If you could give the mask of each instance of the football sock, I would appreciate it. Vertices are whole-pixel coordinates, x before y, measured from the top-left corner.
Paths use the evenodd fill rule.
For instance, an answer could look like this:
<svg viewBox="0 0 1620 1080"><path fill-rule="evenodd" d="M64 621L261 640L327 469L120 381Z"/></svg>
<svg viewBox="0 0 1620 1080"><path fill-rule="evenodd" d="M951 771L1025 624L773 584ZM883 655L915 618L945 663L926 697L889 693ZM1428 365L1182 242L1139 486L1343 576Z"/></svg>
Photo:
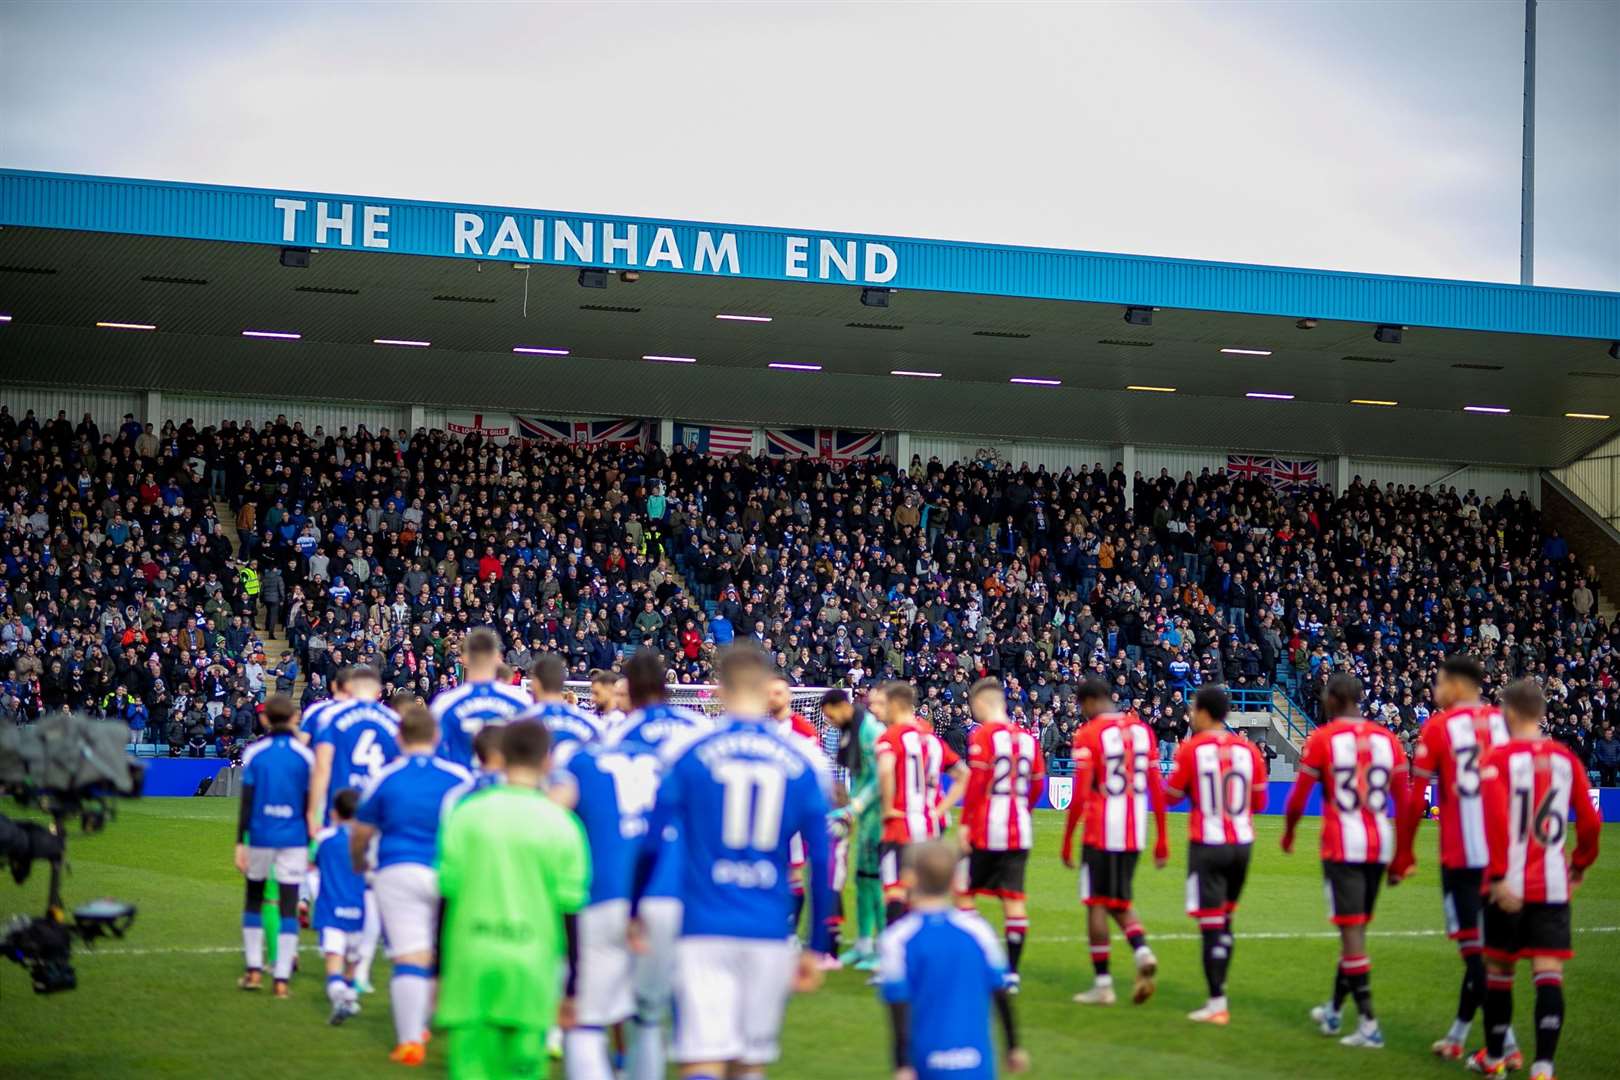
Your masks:
<svg viewBox="0 0 1620 1080"><path fill-rule="evenodd" d="M1534 974L1536 1031L1535 1038L1535 1061L1551 1063L1555 1056L1562 1028L1564 1009L1564 999L1561 972L1545 971Z"/></svg>
<svg viewBox="0 0 1620 1080"><path fill-rule="evenodd" d="M1022 952L1028 935L1028 916L1007 916L1004 929L1009 965L1009 969L1015 974L1018 970Z"/></svg>
<svg viewBox="0 0 1620 1080"><path fill-rule="evenodd" d="M887 901L885 908L886 925L892 925L904 916L906 912L906 903L902 900L895 899Z"/></svg>
<svg viewBox="0 0 1620 1080"><path fill-rule="evenodd" d="M805 902L805 896L802 891L793 893L793 898L789 928L789 935L794 937L798 935Z"/></svg>
<svg viewBox="0 0 1620 1080"><path fill-rule="evenodd" d="M1349 989L1354 998L1359 1015L1363 1021L1369 1021L1375 1018L1370 987L1370 958L1363 956L1352 956L1342 958L1341 965Z"/></svg>
<svg viewBox="0 0 1620 1080"><path fill-rule="evenodd" d="M244 965L249 970L261 970L264 963L264 947L265 941L262 923L262 913L258 910L244 911L242 918L242 930L244 950Z"/></svg>
<svg viewBox="0 0 1620 1080"><path fill-rule="evenodd" d="M883 903L881 881L876 874L858 873L856 881L856 902L859 939L870 944L883 927Z"/></svg>
<svg viewBox="0 0 1620 1080"><path fill-rule="evenodd" d="M1134 921L1123 926L1123 932L1126 939L1133 951L1147 947L1147 938L1140 922Z"/></svg>
<svg viewBox="0 0 1620 1080"><path fill-rule="evenodd" d="M1513 1006L1513 975L1509 973L1500 974L1492 972L1487 974L1484 1008L1486 1031L1486 1054L1488 1059L1495 1061L1503 1057L1506 1051L1506 1038L1511 1022Z"/></svg>
<svg viewBox="0 0 1620 1080"><path fill-rule="evenodd" d="M352 999L352 989L344 978L338 974L328 974L326 984L326 991L329 1000L334 1006Z"/></svg>
<svg viewBox="0 0 1620 1080"><path fill-rule="evenodd" d="M1473 935L1459 940L1459 949L1466 969L1460 987L1456 1022L1448 1037L1459 1043L1466 1041L1469 1028L1483 1002L1485 990L1485 969L1478 935Z"/></svg>
<svg viewBox="0 0 1620 1080"><path fill-rule="evenodd" d="M390 995L397 1044L419 1042L428 1020L431 991L431 969L422 966L396 963L390 985Z"/></svg>
<svg viewBox="0 0 1620 1080"><path fill-rule="evenodd" d="M600 1027L576 1027L566 1031L564 1035L564 1061L567 1080L612 1080L613 1072L609 1058L606 1034Z"/></svg>
<svg viewBox="0 0 1620 1080"><path fill-rule="evenodd" d="M1109 946L1093 944L1090 949L1090 956L1095 975L1096 982L1098 986L1111 985L1112 981L1109 970L1110 955L1111 951Z"/></svg>
<svg viewBox="0 0 1620 1080"><path fill-rule="evenodd" d="M834 909L833 914L829 921L830 950L829 955L836 958L841 950L841 938L844 921L844 906L842 893L834 895Z"/></svg>
<svg viewBox="0 0 1620 1080"><path fill-rule="evenodd" d="M1224 997L1226 981L1232 946L1232 935L1224 929L1211 929L1205 928L1202 932L1204 966L1210 999Z"/></svg>
<svg viewBox="0 0 1620 1080"><path fill-rule="evenodd" d="M648 1018L638 1015L635 1019L628 1074L629 1080L663 1080L665 1073L664 1027L656 1016Z"/></svg>
<svg viewBox="0 0 1620 1080"><path fill-rule="evenodd" d="M1349 996L1350 990L1348 979L1343 970L1341 965L1336 969L1334 985L1331 998L1331 1011L1336 1014L1342 1012L1345 998Z"/></svg>
<svg viewBox="0 0 1620 1080"><path fill-rule="evenodd" d="M298 922L295 914L283 916L280 921L274 970L274 979L279 980L287 980L291 978L298 951Z"/></svg>

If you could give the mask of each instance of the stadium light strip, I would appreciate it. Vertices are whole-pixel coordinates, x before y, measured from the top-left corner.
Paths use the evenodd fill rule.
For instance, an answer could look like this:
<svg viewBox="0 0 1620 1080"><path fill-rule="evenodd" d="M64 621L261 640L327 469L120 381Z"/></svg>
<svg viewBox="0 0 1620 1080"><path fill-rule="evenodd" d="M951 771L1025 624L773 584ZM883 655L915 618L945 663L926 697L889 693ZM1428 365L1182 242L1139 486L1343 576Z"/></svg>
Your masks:
<svg viewBox="0 0 1620 1080"><path fill-rule="evenodd" d="M420 348L426 348L431 346L431 342L424 340L400 339L373 339L373 343L377 345Z"/></svg>
<svg viewBox="0 0 1620 1080"><path fill-rule="evenodd" d="M1027 377L1013 377L1008 380L1013 384L1038 386L1053 387L1062 386L1062 380L1058 379Z"/></svg>
<svg viewBox="0 0 1620 1080"><path fill-rule="evenodd" d="M1284 393L1262 392L1251 392L1246 393L1245 397L1253 399L1280 400L1285 401L1294 399L1296 395Z"/></svg>
<svg viewBox="0 0 1620 1080"><path fill-rule="evenodd" d="M1177 388L1173 387L1141 385L1129 385L1125 388L1130 391L1165 393L1175 393Z"/></svg>
<svg viewBox="0 0 1620 1080"><path fill-rule="evenodd" d="M1463 411L1486 414L1501 415L1509 414L1512 410L1507 407L1471 405L1464 407Z"/></svg>
<svg viewBox="0 0 1620 1080"><path fill-rule="evenodd" d="M0 323L9 323L13 320L13 316L8 314L0 314Z"/></svg>
<svg viewBox="0 0 1620 1080"><path fill-rule="evenodd" d="M753 323L771 323L774 319L769 316L729 313L718 313L713 317L718 320Z"/></svg>
<svg viewBox="0 0 1620 1080"><path fill-rule="evenodd" d="M153 331L158 327L152 324L146 324L110 321L98 321L95 325L99 328L104 328L124 330Z"/></svg>
<svg viewBox="0 0 1620 1080"><path fill-rule="evenodd" d="M1350 403L1353 404L1367 406L1374 406L1393 407L1398 405L1398 401L1392 400L1368 399L1351 399Z"/></svg>
<svg viewBox="0 0 1620 1080"><path fill-rule="evenodd" d="M647 361L690 364L698 362L695 357L654 354L643 354L642 359Z"/></svg>
<svg viewBox="0 0 1620 1080"><path fill-rule="evenodd" d="M1268 349L1254 349L1227 347L1220 350L1221 353L1231 355L1260 356L1271 356L1273 351Z"/></svg>
<svg viewBox="0 0 1620 1080"><path fill-rule="evenodd" d="M931 371L899 369L894 369L889 372L892 376L933 379L942 377L942 373Z"/></svg>
<svg viewBox="0 0 1620 1080"><path fill-rule="evenodd" d="M301 340L301 333L295 332L270 331L263 330L243 330L241 336L253 338L280 340Z"/></svg>
<svg viewBox="0 0 1620 1080"><path fill-rule="evenodd" d="M772 362L767 365L771 369L807 372L817 372L822 370L822 365L811 363L779 362Z"/></svg>
<svg viewBox="0 0 1620 1080"><path fill-rule="evenodd" d="M1611 418L1609 414L1602 414L1582 412L1567 412L1563 415L1567 418L1597 420L1608 420Z"/></svg>
<svg viewBox="0 0 1620 1080"><path fill-rule="evenodd" d="M563 348L522 346L515 346L511 351L516 354L558 356L570 356L570 350Z"/></svg>

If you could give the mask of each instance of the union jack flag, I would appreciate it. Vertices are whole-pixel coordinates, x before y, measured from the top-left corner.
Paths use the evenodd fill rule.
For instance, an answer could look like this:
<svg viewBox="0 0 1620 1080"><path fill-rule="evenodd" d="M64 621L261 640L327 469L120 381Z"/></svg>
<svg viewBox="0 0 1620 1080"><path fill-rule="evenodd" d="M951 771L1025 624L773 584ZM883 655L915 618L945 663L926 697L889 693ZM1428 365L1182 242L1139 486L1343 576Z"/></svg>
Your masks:
<svg viewBox="0 0 1620 1080"><path fill-rule="evenodd" d="M811 457L839 464L846 462L879 458L882 452L883 436L882 432L862 432L831 429L802 428L798 429L766 429L766 452L772 458Z"/></svg>
<svg viewBox="0 0 1620 1080"><path fill-rule="evenodd" d="M516 417L520 438L542 442L596 446L634 446L645 448L648 444L651 426L647 421L635 419L588 421L571 421L533 417Z"/></svg>
<svg viewBox="0 0 1620 1080"><path fill-rule="evenodd" d="M1278 458L1274 460L1274 465L1270 481L1273 486L1279 489L1294 491L1306 486L1316 484L1319 478L1319 463L1315 460L1295 460Z"/></svg>
<svg viewBox="0 0 1620 1080"><path fill-rule="evenodd" d="M1225 472L1227 476L1235 480L1248 481L1257 480L1271 482L1276 464L1273 458L1244 455L1234 455L1228 454Z"/></svg>

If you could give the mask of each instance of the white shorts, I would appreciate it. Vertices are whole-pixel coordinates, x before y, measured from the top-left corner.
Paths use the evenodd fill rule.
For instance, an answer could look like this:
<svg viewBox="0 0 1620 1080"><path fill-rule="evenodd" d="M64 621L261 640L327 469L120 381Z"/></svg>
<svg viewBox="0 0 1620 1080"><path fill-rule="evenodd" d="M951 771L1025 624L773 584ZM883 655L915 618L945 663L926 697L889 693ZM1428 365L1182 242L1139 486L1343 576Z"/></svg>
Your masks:
<svg viewBox="0 0 1620 1080"><path fill-rule="evenodd" d="M577 1023L587 1027L604 1027L628 1019L635 1010L634 982L632 973L633 955L629 948L627 933L629 910L629 900L610 900L587 906L578 915L578 962L575 995Z"/></svg>
<svg viewBox="0 0 1620 1080"><path fill-rule="evenodd" d="M377 901L390 958L433 950L435 945L439 899L436 870L420 864L402 863L384 867L376 872L373 888Z"/></svg>
<svg viewBox="0 0 1620 1080"><path fill-rule="evenodd" d="M308 867L308 850L306 846L277 848L248 847L248 864L246 876L248 881L264 881L270 878L273 868L276 882L283 884L301 884Z"/></svg>
<svg viewBox="0 0 1620 1080"><path fill-rule="evenodd" d="M849 847L849 838L845 837L829 837L830 865L830 886L835 893L842 893L845 887L847 878Z"/></svg>
<svg viewBox="0 0 1620 1080"><path fill-rule="evenodd" d="M676 948L676 1018L675 1057L681 1064L736 1061L746 1065L765 1065L779 1056L778 1037L799 954L793 942L781 939L749 939L696 936L680 938Z"/></svg>
<svg viewBox="0 0 1620 1080"><path fill-rule="evenodd" d="M342 956L346 963L353 964L358 960L363 930L345 930L331 927L321 928L319 936L320 951L324 954Z"/></svg>
<svg viewBox="0 0 1620 1080"><path fill-rule="evenodd" d="M634 959L634 986L636 1017L643 1024L660 1025L668 1014L674 981L675 949L679 936L683 914L682 902L672 897L651 897L643 900L639 906L639 917L643 925L646 941L646 951Z"/></svg>

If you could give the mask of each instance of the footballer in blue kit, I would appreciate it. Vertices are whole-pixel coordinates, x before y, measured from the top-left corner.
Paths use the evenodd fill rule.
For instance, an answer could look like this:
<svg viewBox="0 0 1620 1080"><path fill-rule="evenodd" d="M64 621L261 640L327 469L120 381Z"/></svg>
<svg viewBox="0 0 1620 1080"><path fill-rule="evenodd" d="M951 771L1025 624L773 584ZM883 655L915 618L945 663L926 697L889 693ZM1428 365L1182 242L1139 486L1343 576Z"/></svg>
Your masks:
<svg viewBox="0 0 1620 1080"><path fill-rule="evenodd" d="M374 948L375 934L368 908L370 901L364 876L352 866L350 825L359 803L359 792L347 787L336 794L332 806L332 823L314 838L314 861L321 874L311 918L326 965L328 997L332 1007L328 1022L336 1026L359 1012L357 974L367 942Z"/></svg>
<svg viewBox="0 0 1620 1080"><path fill-rule="evenodd" d="M291 699L278 693L266 699L263 715L269 733L246 750L243 757L240 804L236 834L235 865L247 878L242 923L245 971L238 985L247 991L261 988L265 937L262 913L267 880L273 875L277 883L280 918L274 976L276 997L288 997L288 982L297 953L298 923L295 914L299 890L307 869L309 840L308 821L315 756L296 736L297 711Z"/></svg>
<svg viewBox="0 0 1620 1080"><path fill-rule="evenodd" d="M439 900L436 864L441 809L448 792L471 778L460 765L433 756L438 740L438 725L428 708L417 703L403 707L399 727L401 756L374 776L364 789L351 831L351 854L355 869L365 869L372 837L378 838L373 886L393 968L390 993L396 1036L395 1060L420 1062L431 1008Z"/></svg>
<svg viewBox="0 0 1620 1080"><path fill-rule="evenodd" d="M497 681L497 671L501 662L500 637L488 627L479 627L468 631L461 641L461 653L464 671L462 684L437 694L430 705L440 727L439 756L468 768L473 762L473 739L485 725L505 723L534 704L531 696L523 687Z"/></svg>
<svg viewBox="0 0 1620 1080"><path fill-rule="evenodd" d="M551 765L559 771L579 746L602 739L603 730L596 718L565 700L566 666L560 657L553 654L539 656L532 664L530 671L531 690L535 703L519 715L521 719L537 721L545 725L552 737Z"/></svg>
<svg viewBox="0 0 1620 1080"><path fill-rule="evenodd" d="M325 727L315 739L316 764L309 826L312 834L323 826L334 792L346 787L362 789L399 755L398 713L380 702L381 680L374 668L360 666L350 669L348 681L349 700L327 714Z"/></svg>
<svg viewBox="0 0 1620 1080"><path fill-rule="evenodd" d="M666 824L663 844L637 904L637 927L643 948L634 961L634 1022L628 1064L628 1080L660 1080L665 1076L666 1060L664 1032L673 993L674 952L682 921L679 888L681 865L678 850L678 832L673 824ZM666 702L666 662L657 650L643 647L624 665L631 710L623 722L604 740L610 748L636 762L650 762L661 777L664 763L678 754L679 749L714 726L702 713Z"/></svg>
<svg viewBox="0 0 1620 1080"><path fill-rule="evenodd" d="M332 676L330 684L331 697L313 703L303 711L300 726L300 738L307 744L312 744L325 728L333 711L348 700L347 686L349 674L349 668L341 668Z"/></svg>
<svg viewBox="0 0 1620 1080"><path fill-rule="evenodd" d="M678 752L662 777L638 862L633 900L638 903L664 845L667 824L677 829L682 929L676 948L676 1055L687 1077L722 1077L730 1071L757 1071L776 1058L782 1017L789 993L819 986L833 905L828 864L827 802L816 766L802 742L783 738L767 714L767 688L774 673L764 652L751 642L739 642L723 650L716 662L721 698L729 714L717 729L695 739ZM812 935L809 948L799 952L784 933L792 903L789 887L789 837L802 834L811 866Z"/></svg>
<svg viewBox="0 0 1620 1080"><path fill-rule="evenodd" d="M910 890L912 910L889 927L879 938L878 992L891 1011L895 1073L910 1069L918 1080L993 1080L997 1073L989 1020L991 1002L996 1006L1006 1035L1008 1072L1022 1072L1028 1068L1028 1054L1019 1046L1008 985L1008 963L995 932L977 912L954 910L952 888L960 853L947 843L937 840L911 846L907 851L904 878Z"/></svg>

